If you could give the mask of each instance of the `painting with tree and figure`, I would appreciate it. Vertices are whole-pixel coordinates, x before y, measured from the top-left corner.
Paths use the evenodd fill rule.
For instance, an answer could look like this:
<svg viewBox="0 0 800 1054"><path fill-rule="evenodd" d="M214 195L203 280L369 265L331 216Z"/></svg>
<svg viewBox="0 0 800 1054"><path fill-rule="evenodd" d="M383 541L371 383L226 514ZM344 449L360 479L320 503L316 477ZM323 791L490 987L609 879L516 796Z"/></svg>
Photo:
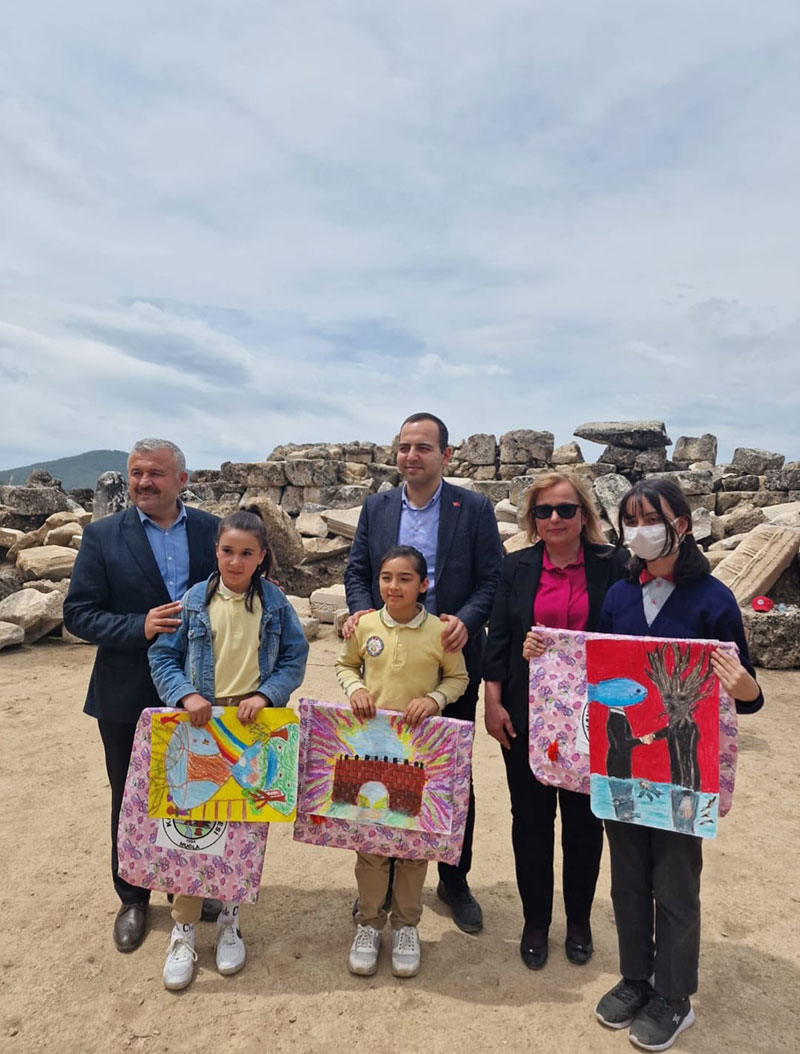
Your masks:
<svg viewBox="0 0 800 1054"><path fill-rule="evenodd" d="M149 800L148 814L156 818L203 821L292 822L296 814L299 725L295 712L287 708L264 708L252 724L244 725L239 721L234 707L213 707L211 721L195 729L184 711L156 712L152 719Z"/></svg>
<svg viewBox="0 0 800 1054"><path fill-rule="evenodd" d="M591 806L597 816L706 837L716 835L720 789L720 685L709 660L715 646L709 642L599 637L586 642L586 668L589 723Z"/></svg>
<svg viewBox="0 0 800 1054"><path fill-rule="evenodd" d="M421 858L457 862L460 856L468 803L473 725L437 716L427 717L415 729L406 724L400 712L379 710L373 719L360 720L349 707L301 699L299 710L302 730L298 806L295 840L406 858Z"/></svg>

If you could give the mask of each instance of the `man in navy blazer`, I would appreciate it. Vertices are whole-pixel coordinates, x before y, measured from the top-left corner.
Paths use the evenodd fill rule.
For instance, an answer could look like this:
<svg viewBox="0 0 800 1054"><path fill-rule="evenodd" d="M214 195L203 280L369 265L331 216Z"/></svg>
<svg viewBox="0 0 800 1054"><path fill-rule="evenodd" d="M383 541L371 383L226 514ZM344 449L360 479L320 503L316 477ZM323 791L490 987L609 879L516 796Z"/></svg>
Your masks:
<svg viewBox="0 0 800 1054"><path fill-rule="evenodd" d="M416 413L405 420L400 430L397 463L405 485L367 498L363 506L345 574L346 597L351 616L344 631L348 634L362 612L379 608L382 603L378 586L378 570L383 553L396 544L412 544L425 554L431 583L425 602L428 609L443 620L443 643L447 650L463 650L470 682L462 698L444 709L444 715L474 722L487 623L500 574L503 552L493 508L487 497L443 481L443 471L452 456L446 425L432 414ZM466 932L478 932L482 927L482 912L466 881L471 864L475 809L472 787L461 860L457 867L440 863L437 893L450 907L455 923Z"/></svg>
<svg viewBox="0 0 800 1054"><path fill-rule="evenodd" d="M142 709L161 705L150 675L147 649L159 633L172 633L180 624L180 598L189 586L208 577L215 568L216 516L184 506L177 497L187 481L184 456L178 447L166 440L144 439L135 444L128 460L129 491L133 507L86 526L62 613L68 630L85 640L99 645L83 711L98 720L112 796L111 824L113 885L122 903L114 923L114 942L119 951L133 951L143 940L150 891L132 885L118 874L117 828L136 724Z"/></svg>

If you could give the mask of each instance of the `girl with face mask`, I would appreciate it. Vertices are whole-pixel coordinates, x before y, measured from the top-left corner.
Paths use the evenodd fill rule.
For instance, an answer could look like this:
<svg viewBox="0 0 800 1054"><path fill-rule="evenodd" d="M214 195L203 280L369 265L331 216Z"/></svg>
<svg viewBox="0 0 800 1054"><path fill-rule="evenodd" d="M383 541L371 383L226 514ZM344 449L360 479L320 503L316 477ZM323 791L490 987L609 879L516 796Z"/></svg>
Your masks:
<svg viewBox="0 0 800 1054"><path fill-rule="evenodd" d="M621 980L599 1002L594 1013L602 1023L616 1030L630 1026L629 1038L639 1049L667 1050L678 1035L695 1021L690 999L697 989L700 928L700 875L702 867L701 839L694 835L605 820L611 859L612 896L619 942ZM738 603L729 589L710 574L709 563L692 536L692 513L680 487L665 478L642 479L622 499L619 512L618 548L625 544L633 554L625 579L610 587L597 625L600 632L650 637L709 639L735 642L739 651L739 661L717 650L712 654L711 664L723 687L734 697L738 713L755 713L763 704L763 697L753 674Z"/></svg>

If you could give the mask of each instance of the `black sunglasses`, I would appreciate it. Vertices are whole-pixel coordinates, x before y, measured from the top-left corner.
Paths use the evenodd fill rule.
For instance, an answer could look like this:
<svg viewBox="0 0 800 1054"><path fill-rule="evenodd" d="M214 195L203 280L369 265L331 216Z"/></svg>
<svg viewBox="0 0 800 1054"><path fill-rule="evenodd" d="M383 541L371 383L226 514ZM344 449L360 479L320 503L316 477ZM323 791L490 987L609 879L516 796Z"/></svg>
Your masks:
<svg viewBox="0 0 800 1054"><path fill-rule="evenodd" d="M551 519L554 510L560 519L570 519L574 518L580 506L574 503L560 503L556 505L546 504L538 504L534 506L533 513L536 519L543 520Z"/></svg>

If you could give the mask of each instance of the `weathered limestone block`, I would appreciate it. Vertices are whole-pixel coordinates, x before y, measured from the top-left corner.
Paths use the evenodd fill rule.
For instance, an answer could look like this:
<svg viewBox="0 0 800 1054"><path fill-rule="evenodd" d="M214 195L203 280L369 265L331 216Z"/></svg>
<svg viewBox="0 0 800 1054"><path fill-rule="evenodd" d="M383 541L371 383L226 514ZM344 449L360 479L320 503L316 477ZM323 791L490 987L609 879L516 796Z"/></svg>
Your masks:
<svg viewBox="0 0 800 1054"><path fill-rule="evenodd" d="M712 537L712 533L711 514L709 510L701 507L693 511L692 518L692 532L695 539L698 543Z"/></svg>
<svg viewBox="0 0 800 1054"><path fill-rule="evenodd" d="M554 448L552 453L551 460L553 464L560 467L580 464L585 461L580 445L576 441L571 441Z"/></svg>
<svg viewBox="0 0 800 1054"><path fill-rule="evenodd" d="M15 560L18 553L23 550L44 544L45 539L51 530L59 528L65 524L69 524L78 531L82 530L82 526L91 521L91 514L85 512L77 515L70 510L66 510L55 513L48 517L42 525L34 530L26 533L9 549L8 560ZM55 543L69 545L69 539L64 543Z"/></svg>
<svg viewBox="0 0 800 1054"><path fill-rule="evenodd" d="M386 480L377 487L376 493L384 493L393 489L394 489L393 485Z"/></svg>
<svg viewBox="0 0 800 1054"><path fill-rule="evenodd" d="M286 471L284 462L265 462L246 464L243 479L248 487L264 488L285 486L287 482Z"/></svg>
<svg viewBox="0 0 800 1054"><path fill-rule="evenodd" d="M23 588L23 580L16 568L7 567L0 567L0 601Z"/></svg>
<svg viewBox="0 0 800 1054"><path fill-rule="evenodd" d="M568 471L583 481L587 486L591 486L594 480L604 475L610 475L615 473L615 468L613 465L601 462L594 463L585 463L567 467Z"/></svg>
<svg viewBox="0 0 800 1054"><path fill-rule="evenodd" d="M519 475L510 481L510 487L508 497L510 501L514 506L521 507L523 498L526 492L536 479L538 475L526 475Z"/></svg>
<svg viewBox="0 0 800 1054"><path fill-rule="evenodd" d="M304 500L317 502L333 509L347 509L362 503L372 492L372 482L368 480L363 484L341 485L332 487L304 488Z"/></svg>
<svg viewBox="0 0 800 1054"><path fill-rule="evenodd" d="M39 579L48 579L56 581L71 576L77 553L74 549L58 545L49 545L41 547L25 550L18 555L16 563L17 569L24 580Z"/></svg>
<svg viewBox="0 0 800 1054"><path fill-rule="evenodd" d="M459 447L459 460L464 461L473 466L494 466L497 454L497 443L496 438L493 434L479 433L468 437Z"/></svg>
<svg viewBox="0 0 800 1054"><path fill-rule="evenodd" d="M709 547L709 552L714 551L732 552L744 539L748 537L749 532L745 532L739 534L723 537L715 540Z"/></svg>
<svg viewBox="0 0 800 1054"><path fill-rule="evenodd" d="M221 470L213 469L198 469L189 473L189 481L191 484L200 483L212 483L219 482L222 478Z"/></svg>
<svg viewBox="0 0 800 1054"><path fill-rule="evenodd" d="M306 640L310 642L318 638L320 630L320 621L316 618L309 616L302 616L300 621Z"/></svg>
<svg viewBox="0 0 800 1054"><path fill-rule="evenodd" d="M285 510L267 498L256 498L248 504L256 504L264 521L271 550L278 568L283 569L295 566L301 563L305 554L302 539Z"/></svg>
<svg viewBox="0 0 800 1054"><path fill-rule="evenodd" d="M335 612L333 626L338 638L343 639L343 628L345 623L349 617L349 610L347 607L343 607Z"/></svg>
<svg viewBox="0 0 800 1054"><path fill-rule="evenodd" d="M447 476L444 477L445 481L453 485L458 486L465 490L474 491L475 489L474 482L470 479Z"/></svg>
<svg viewBox="0 0 800 1054"><path fill-rule="evenodd" d="M387 481L393 486L397 485L400 479L400 474L395 466L376 462L370 462L366 467L367 470L366 475L373 480L377 486Z"/></svg>
<svg viewBox="0 0 800 1054"><path fill-rule="evenodd" d="M284 461L288 458L301 458L324 459L332 457L329 445L308 443L300 444L289 443L276 446L273 450L264 460L269 461ZM337 448L336 460L341 460L341 448Z"/></svg>
<svg viewBox="0 0 800 1054"><path fill-rule="evenodd" d="M70 546L73 536L82 533L80 525L76 523L68 523L49 530L43 541L43 545L47 546L51 545Z"/></svg>
<svg viewBox="0 0 800 1054"><path fill-rule="evenodd" d="M0 520L0 525L26 531L34 529L41 525L50 514L69 509L69 499L61 490L55 487L0 485L0 504L6 507Z"/></svg>
<svg viewBox="0 0 800 1054"><path fill-rule="evenodd" d="M299 618L310 617L311 613L310 608L310 602L308 598L294 595L287 595L286 599L291 604Z"/></svg>
<svg viewBox="0 0 800 1054"><path fill-rule="evenodd" d="M768 490L764 489L754 493L752 501L752 504L758 507L764 508L771 505L782 504L789 501L800 500L800 493L786 490ZM764 477L760 477L763 483Z"/></svg>
<svg viewBox="0 0 800 1054"><path fill-rule="evenodd" d="M235 495L233 496L237 504L243 507L264 500L268 500L272 502L276 505L280 505L283 494L283 488L277 487L259 487L253 486L246 489L237 500Z"/></svg>
<svg viewBox="0 0 800 1054"><path fill-rule="evenodd" d="M366 463L358 462L335 462L337 473L336 482L343 484L358 484L364 481L368 475Z"/></svg>
<svg viewBox="0 0 800 1054"><path fill-rule="evenodd" d="M717 437L712 434L705 434L699 437L691 437L683 436L679 437L675 444L673 455L674 460L678 461L697 462L704 461L714 465L717 457Z"/></svg>
<svg viewBox="0 0 800 1054"><path fill-rule="evenodd" d="M612 444L607 445L597 460L602 463L612 465L615 469L632 470L638 453L635 448L629 447L617 446Z"/></svg>
<svg viewBox="0 0 800 1054"><path fill-rule="evenodd" d="M781 490L800 490L800 468L786 466L781 471L767 471L765 474L764 484L766 489L774 491Z"/></svg>
<svg viewBox="0 0 800 1054"><path fill-rule="evenodd" d="M710 512L714 512L716 508L716 502L715 504L716 495L712 494L704 494L700 495L692 495L686 497L687 503L693 512L698 509L704 509Z"/></svg>
<svg viewBox="0 0 800 1054"><path fill-rule="evenodd" d="M90 515L95 491L91 488L74 488L69 491L69 497L82 507L85 511L89 511Z"/></svg>
<svg viewBox="0 0 800 1054"><path fill-rule="evenodd" d="M663 472L666 465L666 448L662 447L655 447L650 449L641 451L637 453L634 463L634 471L642 473Z"/></svg>
<svg viewBox="0 0 800 1054"><path fill-rule="evenodd" d="M350 541L340 537L327 538L309 537L303 538L303 545L305 552L304 563L307 564L348 553L350 549Z"/></svg>
<svg viewBox="0 0 800 1054"><path fill-rule="evenodd" d="M724 491L719 491L714 495L715 501L715 510L719 515L723 515L741 504L746 503L755 506L754 498L757 492L751 491Z"/></svg>
<svg viewBox="0 0 800 1054"><path fill-rule="evenodd" d="M305 501L304 488L293 486L287 486L283 488L280 503L281 508L290 515L297 515L301 510Z"/></svg>
<svg viewBox="0 0 800 1054"><path fill-rule="evenodd" d="M748 646L751 659L756 665L770 669L792 669L800 667L800 607L794 605L781 612L775 608L766 613L756 612L751 609L743 608L742 615L748 638Z"/></svg>
<svg viewBox="0 0 800 1054"><path fill-rule="evenodd" d="M713 574L732 589L739 605L747 605L756 595L765 595L795 558L800 547L800 531L763 523L750 532L731 554L714 569Z"/></svg>
<svg viewBox="0 0 800 1054"><path fill-rule="evenodd" d="M354 441L341 444L341 458L346 461L351 462L360 462L366 464L378 459L374 457L375 444L365 441Z"/></svg>
<svg viewBox="0 0 800 1054"><path fill-rule="evenodd" d="M24 643L25 633L24 629L20 626L10 622L0 621L0 650L12 646Z"/></svg>
<svg viewBox="0 0 800 1054"><path fill-rule="evenodd" d="M642 420L640 421L594 422L584 423L574 430L574 436L598 443L642 449L672 445L665 428L664 422L652 420Z"/></svg>
<svg viewBox="0 0 800 1054"><path fill-rule="evenodd" d="M298 459L287 459L285 466L286 477L289 484L300 487L312 487L335 486L338 481L337 463L330 460Z"/></svg>
<svg viewBox="0 0 800 1054"><path fill-rule="evenodd" d="M510 553L532 546L525 531L520 531L503 542L503 548L505 553Z"/></svg>
<svg viewBox="0 0 800 1054"><path fill-rule="evenodd" d="M347 561L347 557L343 556L307 564L303 564L286 572L281 574L281 584L287 591L297 595L309 597L317 589L325 589L331 585L342 582Z"/></svg>
<svg viewBox="0 0 800 1054"><path fill-rule="evenodd" d="M391 445L376 444L374 447L374 462L383 465L394 465L396 458L395 448Z"/></svg>
<svg viewBox="0 0 800 1054"><path fill-rule="evenodd" d="M471 478L476 481L490 481L498 478L497 470L494 465L474 466L470 471Z"/></svg>
<svg viewBox="0 0 800 1054"><path fill-rule="evenodd" d="M502 521L498 521L497 526L501 541L504 541L514 536L519 533L519 526L516 522L514 523Z"/></svg>
<svg viewBox="0 0 800 1054"><path fill-rule="evenodd" d="M324 511L320 515L327 526L328 531L336 535L350 540L354 538L361 512L361 506L345 509L333 509Z"/></svg>
<svg viewBox="0 0 800 1054"><path fill-rule="evenodd" d="M0 548L9 549L25 537L25 531L7 527L0 527Z"/></svg>
<svg viewBox="0 0 800 1054"><path fill-rule="evenodd" d="M23 629L25 643L32 643L56 628L62 620L63 605L64 597L57 591L45 593L34 590L21 590L0 601L0 622L7 622L15 624Z"/></svg>
<svg viewBox="0 0 800 1054"><path fill-rule="evenodd" d="M488 497L491 502L494 503L508 497L509 491L511 485L509 481L493 480L473 480L475 491Z"/></svg>
<svg viewBox="0 0 800 1054"><path fill-rule="evenodd" d="M511 463L509 464L500 464L496 470L496 477L502 480L512 480L518 476L527 474L528 469L528 465L519 463Z"/></svg>
<svg viewBox="0 0 800 1054"><path fill-rule="evenodd" d="M318 512L300 512L295 522L295 527L302 536L309 537L323 538L327 537L328 531L327 525Z"/></svg>
<svg viewBox="0 0 800 1054"><path fill-rule="evenodd" d="M739 475L725 474L722 478L722 491L729 491L738 492L757 491L759 488L759 476L750 474L748 475Z"/></svg>
<svg viewBox="0 0 800 1054"><path fill-rule="evenodd" d="M783 466L785 460L784 455L757 448L735 448L731 466L741 474L763 475L767 472L780 470Z"/></svg>
<svg viewBox="0 0 800 1054"><path fill-rule="evenodd" d="M64 579L56 581L45 579L33 580L23 583L22 589L34 589L40 592L46 593L55 591L66 597L69 588L70 580Z"/></svg>
<svg viewBox="0 0 800 1054"><path fill-rule="evenodd" d="M323 623L333 624L336 611L347 606L346 601L344 584L333 584L327 587L316 589L310 595L310 609L313 616Z"/></svg>
<svg viewBox="0 0 800 1054"><path fill-rule="evenodd" d="M787 604L800 605L800 558L794 560L788 569L783 573L775 584L770 590L768 596L777 604L782 603Z"/></svg>
<svg viewBox="0 0 800 1054"><path fill-rule="evenodd" d="M118 471L109 471L101 474L98 479L95 489L92 514L92 520L95 521L123 510L129 506L129 496L126 478Z"/></svg>
<svg viewBox="0 0 800 1054"><path fill-rule="evenodd" d="M708 560L712 570L728 555L727 551L722 550L712 551L710 549L704 554Z"/></svg>
<svg viewBox="0 0 800 1054"><path fill-rule="evenodd" d="M613 474L598 478L594 483L594 493L599 506L605 513L607 518L612 524L617 522L619 505L622 498L630 489L630 483L624 476Z"/></svg>
<svg viewBox="0 0 800 1054"><path fill-rule="evenodd" d="M748 532L766 520L764 512L751 506L741 505L722 518L724 522L725 536Z"/></svg>
<svg viewBox="0 0 800 1054"><path fill-rule="evenodd" d="M499 438L499 452L500 462L508 464L545 465L550 461L554 446L554 435L550 432L525 429L510 430Z"/></svg>
<svg viewBox="0 0 800 1054"><path fill-rule="evenodd" d="M507 498L499 501L495 506L495 516L498 522L506 522L516 524L518 523L518 508Z"/></svg>
<svg viewBox="0 0 800 1054"><path fill-rule="evenodd" d="M35 486L42 487L51 487L62 488L62 481L52 476L48 470L40 468L31 469L26 482L26 486L31 487Z"/></svg>
<svg viewBox="0 0 800 1054"><path fill-rule="evenodd" d="M765 507L763 510L764 515L767 522L782 526L800 529L800 501L792 502Z"/></svg>
<svg viewBox="0 0 800 1054"><path fill-rule="evenodd" d="M677 484L686 496L712 493L714 489L714 483L712 474L709 470L701 471L687 471L667 472L659 473L660 478L668 479Z"/></svg>

